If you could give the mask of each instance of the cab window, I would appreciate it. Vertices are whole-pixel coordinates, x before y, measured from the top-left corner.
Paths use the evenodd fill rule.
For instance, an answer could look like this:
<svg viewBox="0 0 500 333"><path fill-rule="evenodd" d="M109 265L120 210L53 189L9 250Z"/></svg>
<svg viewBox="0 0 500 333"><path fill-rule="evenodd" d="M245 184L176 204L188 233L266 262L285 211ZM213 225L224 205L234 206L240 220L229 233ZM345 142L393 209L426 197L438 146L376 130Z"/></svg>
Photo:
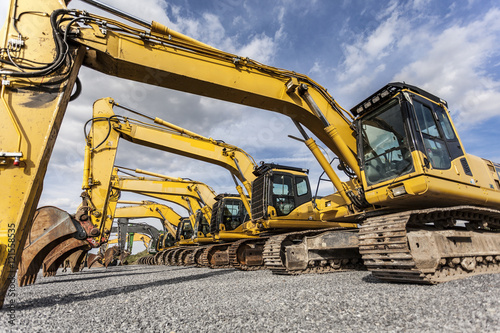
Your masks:
<svg viewBox="0 0 500 333"><path fill-rule="evenodd" d="M276 174L273 177L273 185L272 189L273 195L273 206L276 210L278 216L282 216L287 215L295 208L295 202L293 190L293 177L288 175Z"/></svg>
<svg viewBox="0 0 500 333"><path fill-rule="evenodd" d="M244 222L243 214L245 209L243 206L241 201L239 200L226 199L224 202L223 215L223 222L227 230L234 230Z"/></svg>
<svg viewBox="0 0 500 333"><path fill-rule="evenodd" d="M296 190L297 196L302 196L308 194L308 183L306 178L302 177L296 177Z"/></svg>
<svg viewBox="0 0 500 333"><path fill-rule="evenodd" d="M413 170L413 165L404 123L401 107L398 99L392 99L379 108L360 120L360 139L362 143L360 146L360 153L366 177L366 181L369 186L401 176Z"/></svg>
<svg viewBox="0 0 500 333"><path fill-rule="evenodd" d="M413 101L414 109L420 131L422 135L425 152L433 168L438 169L449 169L451 166L451 159L445 142L440 132L432 111L429 107L415 100ZM448 132L447 136L454 136L451 125L446 117L443 117L447 120L443 123L443 132ZM448 128L444 131L444 127Z"/></svg>

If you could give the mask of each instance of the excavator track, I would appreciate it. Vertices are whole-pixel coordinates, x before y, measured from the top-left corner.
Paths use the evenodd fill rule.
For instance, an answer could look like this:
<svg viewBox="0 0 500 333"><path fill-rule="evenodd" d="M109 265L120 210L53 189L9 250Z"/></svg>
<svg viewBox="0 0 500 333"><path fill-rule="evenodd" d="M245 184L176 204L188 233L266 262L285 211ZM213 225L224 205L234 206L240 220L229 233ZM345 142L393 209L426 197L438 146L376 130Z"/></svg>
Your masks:
<svg viewBox="0 0 500 333"><path fill-rule="evenodd" d="M177 266L182 265L180 261L179 260L181 253L185 250L191 249L188 247L180 247L175 249L174 249L169 253L171 253L170 256L167 257L168 263L169 265L173 266Z"/></svg>
<svg viewBox="0 0 500 333"><path fill-rule="evenodd" d="M366 219L360 230L360 250L365 264L374 276L384 281L407 283L435 284L481 274L500 273L500 211L491 209L467 206L411 211ZM456 220L466 221L467 228L456 228Z"/></svg>
<svg viewBox="0 0 500 333"><path fill-rule="evenodd" d="M195 249L194 249L188 253L187 254L184 259L184 266L194 266L195 264L193 256L193 253Z"/></svg>
<svg viewBox="0 0 500 333"><path fill-rule="evenodd" d="M163 265L168 265L167 259L168 253L169 253L171 249L166 249L168 250L164 250L162 253L160 261L161 261Z"/></svg>
<svg viewBox="0 0 500 333"><path fill-rule="evenodd" d="M151 257L152 256L145 256L140 258L139 258L137 262L138 264L143 265L149 265L149 261Z"/></svg>
<svg viewBox="0 0 500 333"><path fill-rule="evenodd" d="M232 243L224 243L222 244L215 244L207 246L203 251L201 255L200 260L202 267L217 268L230 268L231 266L229 259L228 250Z"/></svg>
<svg viewBox="0 0 500 333"><path fill-rule="evenodd" d="M202 260L202 255L204 251L206 248L206 246L200 246L196 248L195 249L192 254L192 260L195 266L198 267L203 267Z"/></svg>
<svg viewBox="0 0 500 333"><path fill-rule="evenodd" d="M168 265L167 266L171 265L170 261L173 254L177 248L173 248L175 249L171 249L164 252L163 259L164 265Z"/></svg>
<svg viewBox="0 0 500 333"><path fill-rule="evenodd" d="M163 251L160 251L154 255L154 261L155 265L161 265L162 263L162 257Z"/></svg>
<svg viewBox="0 0 500 333"><path fill-rule="evenodd" d="M229 259L231 266L239 270L249 271L265 269L263 254L264 246L268 238L266 237L256 239L243 239L232 243L229 249Z"/></svg>
<svg viewBox="0 0 500 333"><path fill-rule="evenodd" d="M137 264L142 265L146 265L146 257L142 257L137 260Z"/></svg>
<svg viewBox="0 0 500 333"><path fill-rule="evenodd" d="M177 258L180 251L182 251L181 247L171 251L169 255L167 257L168 265L173 266L177 266Z"/></svg>
<svg viewBox="0 0 500 333"><path fill-rule="evenodd" d="M269 237L264 246L264 250L263 254L265 267L273 272L273 274L286 275L295 275L315 273L327 273L349 271L358 270L362 270L363 266L361 262L361 258L354 256L348 258L342 257L326 260L309 260L303 269L288 269L286 263L286 248L291 245L302 242L305 237L311 237L328 232L339 232L344 230L336 228L309 231L293 232Z"/></svg>
<svg viewBox="0 0 500 333"><path fill-rule="evenodd" d="M158 258L159 262L161 262L162 265L169 265L169 261L168 261L173 251L177 249L179 247L171 247L161 252L161 256Z"/></svg>
<svg viewBox="0 0 500 333"><path fill-rule="evenodd" d="M189 260L188 258L192 253L194 249L195 248L190 248L188 249L183 249L183 250L179 252L177 259L177 265L180 266L189 266Z"/></svg>

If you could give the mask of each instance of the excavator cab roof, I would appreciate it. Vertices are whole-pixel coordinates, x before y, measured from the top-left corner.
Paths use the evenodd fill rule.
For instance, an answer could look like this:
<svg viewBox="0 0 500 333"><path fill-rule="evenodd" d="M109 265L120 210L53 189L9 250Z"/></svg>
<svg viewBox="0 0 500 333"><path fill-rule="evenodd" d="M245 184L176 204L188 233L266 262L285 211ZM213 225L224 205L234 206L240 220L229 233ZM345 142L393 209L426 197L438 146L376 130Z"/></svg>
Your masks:
<svg viewBox="0 0 500 333"><path fill-rule="evenodd" d="M352 108L351 109L352 114L357 117L370 112L402 90L409 90L426 98L438 104L444 104L447 108L447 102L440 98L422 89L415 86L410 85L403 82L393 82L388 84Z"/></svg>
<svg viewBox="0 0 500 333"><path fill-rule="evenodd" d="M218 194L214 199L217 201L221 200L221 199L229 197L232 198L240 198L240 195L238 194L222 193L220 194Z"/></svg>
<svg viewBox="0 0 500 333"><path fill-rule="evenodd" d="M258 177L258 176L262 175L271 170L277 169L291 171L304 173L308 174L309 170L307 169L295 167L285 166L272 163L261 163L261 165L254 169L253 174Z"/></svg>

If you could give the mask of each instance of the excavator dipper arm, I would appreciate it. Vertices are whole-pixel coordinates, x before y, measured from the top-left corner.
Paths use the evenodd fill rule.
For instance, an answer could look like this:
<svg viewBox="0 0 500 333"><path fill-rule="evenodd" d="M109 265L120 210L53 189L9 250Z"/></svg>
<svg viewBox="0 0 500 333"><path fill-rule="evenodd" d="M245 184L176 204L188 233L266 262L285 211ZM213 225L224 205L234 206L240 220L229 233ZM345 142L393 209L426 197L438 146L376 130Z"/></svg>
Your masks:
<svg viewBox="0 0 500 333"><path fill-rule="evenodd" d="M117 195L111 191L111 174L108 170L112 170L115 158L118 141L118 133L114 132L108 133L108 125L102 122L95 122L89 135L86 150L90 158L86 160L85 172L87 173L87 181L84 185L85 191L82 195L83 201L76 214L72 216L59 212L54 216L50 207L42 207L33 220L31 229L33 233L39 234L37 238L31 237L25 247L27 251L23 251L17 283L21 286L34 283L39 268L43 265L45 275L52 275L57 269L55 265L73 252L86 247L87 243L92 247L96 247L106 241L111 228L112 221L109 217L111 212L116 208ZM82 242L70 241L66 239L72 238L75 232L73 224L79 225L84 235ZM44 260L49 255L54 259L49 262ZM55 226L47 228L46 225ZM50 212L44 213L45 209ZM51 215L53 220L48 219ZM108 200L111 195L112 200Z"/></svg>

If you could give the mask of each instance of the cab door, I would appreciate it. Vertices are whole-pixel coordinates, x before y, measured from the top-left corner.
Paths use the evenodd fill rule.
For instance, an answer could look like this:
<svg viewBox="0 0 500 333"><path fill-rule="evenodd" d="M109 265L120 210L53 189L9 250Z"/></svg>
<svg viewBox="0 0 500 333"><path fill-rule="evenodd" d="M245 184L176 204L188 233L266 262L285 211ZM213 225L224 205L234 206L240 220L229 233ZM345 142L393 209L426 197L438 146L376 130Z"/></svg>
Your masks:
<svg viewBox="0 0 500 333"><path fill-rule="evenodd" d="M423 153L424 157L424 172L429 175L468 183L472 174L458 137L450 120L446 110L440 105L416 95L412 95L412 104L415 136L417 149Z"/></svg>

